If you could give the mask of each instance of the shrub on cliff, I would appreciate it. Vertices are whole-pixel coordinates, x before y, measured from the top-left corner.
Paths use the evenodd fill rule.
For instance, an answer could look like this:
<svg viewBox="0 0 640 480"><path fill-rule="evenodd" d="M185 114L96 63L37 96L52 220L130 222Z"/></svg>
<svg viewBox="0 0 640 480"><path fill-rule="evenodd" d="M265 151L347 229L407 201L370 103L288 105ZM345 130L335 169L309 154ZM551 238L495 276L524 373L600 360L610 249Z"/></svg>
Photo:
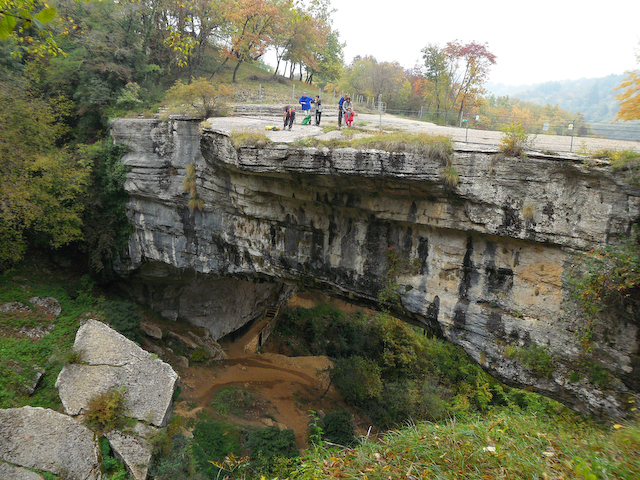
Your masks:
<svg viewBox="0 0 640 480"><path fill-rule="evenodd" d="M572 273L570 287L573 298L577 300L588 322L595 322L602 314L612 314L625 321L636 323L640 322L640 232L637 225L632 234L615 245L610 246L585 254L575 267Z"/></svg>
<svg viewBox="0 0 640 480"><path fill-rule="evenodd" d="M125 391L124 388L111 388L111 389L90 399L87 405L87 410L84 416L84 423L91 429L100 433L118 428L122 428L125 424L126 405L124 395Z"/></svg>
<svg viewBox="0 0 640 480"><path fill-rule="evenodd" d="M500 140L499 147L504 154L509 156L520 157L525 156L523 151L531 145L531 141L529 135L523 127L521 123L517 122L513 122L506 126L502 129L503 135Z"/></svg>
<svg viewBox="0 0 640 480"><path fill-rule="evenodd" d="M594 153L591 157L595 159L608 158L611 162L611 166L614 171L623 172L628 181L636 186L640 185L640 153L633 150L622 150L614 151L605 149Z"/></svg>

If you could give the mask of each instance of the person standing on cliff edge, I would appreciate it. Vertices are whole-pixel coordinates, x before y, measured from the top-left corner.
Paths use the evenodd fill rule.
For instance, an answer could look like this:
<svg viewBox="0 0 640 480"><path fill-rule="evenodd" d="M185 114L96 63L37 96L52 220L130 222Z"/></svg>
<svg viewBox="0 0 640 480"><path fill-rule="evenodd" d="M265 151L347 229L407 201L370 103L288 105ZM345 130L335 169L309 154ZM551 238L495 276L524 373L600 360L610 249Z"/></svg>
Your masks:
<svg viewBox="0 0 640 480"><path fill-rule="evenodd" d="M284 128L282 129L287 129L287 123L290 131L295 118L295 110L292 106L288 105L284 105L286 106L283 106L283 114Z"/></svg>
<svg viewBox="0 0 640 480"><path fill-rule="evenodd" d="M323 108L322 106L322 102L319 96L317 95L313 101L311 102L315 104L315 125L318 126L320 125L321 117Z"/></svg>
<svg viewBox="0 0 640 480"><path fill-rule="evenodd" d="M303 116L310 115L311 104L312 102L312 98L308 96L306 92L303 92L303 94L299 101L300 105L301 105L302 113Z"/></svg>
<svg viewBox="0 0 640 480"><path fill-rule="evenodd" d="M342 125L343 115L344 115L343 108L343 104L345 100L345 95L343 95L340 99L338 103L338 128L340 129Z"/></svg>

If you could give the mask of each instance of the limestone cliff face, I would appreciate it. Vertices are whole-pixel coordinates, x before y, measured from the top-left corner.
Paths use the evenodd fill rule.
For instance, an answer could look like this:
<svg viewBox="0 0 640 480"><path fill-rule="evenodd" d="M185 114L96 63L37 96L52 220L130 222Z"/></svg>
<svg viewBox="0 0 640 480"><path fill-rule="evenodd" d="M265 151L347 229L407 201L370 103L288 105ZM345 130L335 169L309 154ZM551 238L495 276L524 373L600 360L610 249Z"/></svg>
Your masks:
<svg viewBox="0 0 640 480"><path fill-rule="evenodd" d="M377 305L385 285L391 284L400 297L386 304L397 315L460 346L490 373L509 383L534 388L586 412L617 417L625 415L626 404L639 388L638 325L611 321L607 328L607 342L598 341L588 357L579 344L582 322L567 300L567 272L580 252L607 244L612 236L629 233L631 224L640 217L640 191L627 185L605 166L586 167L581 161L541 155L523 159L500 157L493 151L457 150L452 163L460 176L458 186L448 190L441 178L443 163L423 156L370 150L296 148L281 144L236 149L224 132L201 130L198 121L117 120L111 124L114 138L132 148L123 161L132 168L125 186L130 194L130 218L136 229L130 241L128 258L122 268L131 271L131 292L167 315L179 316L209 328L216 339L256 316L266 304L283 300L298 284L325 290L356 302ZM517 351L543 351L553 359L554 373L543 379L518 359ZM202 211L190 212L183 182L188 164L195 164L197 196L205 202ZM595 365L612 375L607 389L590 384L584 365Z"/></svg>

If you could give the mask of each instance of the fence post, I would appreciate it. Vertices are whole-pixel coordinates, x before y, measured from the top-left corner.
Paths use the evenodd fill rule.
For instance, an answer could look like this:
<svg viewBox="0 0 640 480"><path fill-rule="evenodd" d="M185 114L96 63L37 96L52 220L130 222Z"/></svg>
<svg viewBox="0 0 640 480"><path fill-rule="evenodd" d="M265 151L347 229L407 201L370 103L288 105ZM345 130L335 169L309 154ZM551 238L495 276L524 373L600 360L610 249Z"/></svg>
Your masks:
<svg viewBox="0 0 640 480"><path fill-rule="evenodd" d="M259 114L259 118L262 119L262 87L260 82L259 87L259 99L260 103Z"/></svg>
<svg viewBox="0 0 640 480"><path fill-rule="evenodd" d="M569 125L569 127L571 130L571 138L570 151L572 154L573 150L573 143L575 127L575 120L573 120L573 123Z"/></svg>
<svg viewBox="0 0 640 480"><path fill-rule="evenodd" d="M465 143L468 143L468 139L469 123L469 115L467 112L467 118L462 120L465 121L466 121L465 141Z"/></svg>

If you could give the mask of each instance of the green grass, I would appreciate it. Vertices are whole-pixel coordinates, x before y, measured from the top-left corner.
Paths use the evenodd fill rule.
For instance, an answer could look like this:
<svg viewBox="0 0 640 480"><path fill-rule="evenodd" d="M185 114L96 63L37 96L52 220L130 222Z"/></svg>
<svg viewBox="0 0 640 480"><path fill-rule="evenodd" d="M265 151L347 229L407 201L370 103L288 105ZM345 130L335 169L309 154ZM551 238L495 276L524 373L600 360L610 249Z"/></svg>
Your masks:
<svg viewBox="0 0 640 480"><path fill-rule="evenodd" d="M291 475L292 479L356 478L383 479L393 478L468 479L635 479L640 471L640 426L633 424L613 427L594 424L572 414L562 417L541 417L505 409L489 417L477 418L462 422L450 420L442 423L420 423L389 432L379 441L366 440L354 449L331 450L327 448L312 449L301 460L301 466Z"/></svg>
<svg viewBox="0 0 640 480"><path fill-rule="evenodd" d="M89 282L79 291L64 287L71 284L56 278L54 274L38 269L26 263L0 275L0 303L11 302L20 302L32 308L28 313L4 314L0 316L0 408L20 407L26 405L46 407L61 411L62 406L54 385L60 371L66 362L65 353L71 351L76 332L80 325L80 319L84 313L92 310L100 300L91 295ZM56 318L49 318L32 307L28 299L35 296L55 297L60 303L63 312ZM29 397L21 388L31 383L34 373L38 369L43 369L45 373L33 395ZM30 329L38 326L51 328L50 332L38 340L20 333L20 329Z"/></svg>
<svg viewBox="0 0 640 480"><path fill-rule="evenodd" d="M367 130L357 130L351 129L342 131L342 136L351 136L359 131L367 133L367 136L359 138L346 138L323 140L313 137L306 138L293 143L296 146L336 149L341 148L376 149L394 153L409 153L416 154L444 162L449 161L453 153L453 144L450 137L426 134L413 134L404 132L390 133ZM324 127L328 130L331 127Z"/></svg>
<svg viewBox="0 0 640 480"><path fill-rule="evenodd" d="M245 411L255 406L256 401L254 396L247 388L231 387L225 387L218 392L212 403L212 405L218 414L225 417L230 414L240 417L242 417Z"/></svg>
<svg viewBox="0 0 640 480"><path fill-rule="evenodd" d="M264 148L273 143L265 134L256 132L248 131L236 130L231 132L231 137L232 143L236 148L247 147L251 147Z"/></svg>

